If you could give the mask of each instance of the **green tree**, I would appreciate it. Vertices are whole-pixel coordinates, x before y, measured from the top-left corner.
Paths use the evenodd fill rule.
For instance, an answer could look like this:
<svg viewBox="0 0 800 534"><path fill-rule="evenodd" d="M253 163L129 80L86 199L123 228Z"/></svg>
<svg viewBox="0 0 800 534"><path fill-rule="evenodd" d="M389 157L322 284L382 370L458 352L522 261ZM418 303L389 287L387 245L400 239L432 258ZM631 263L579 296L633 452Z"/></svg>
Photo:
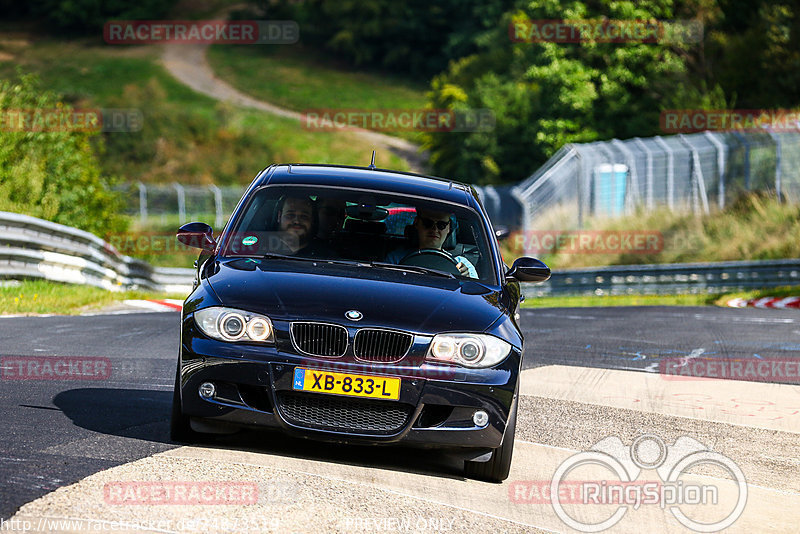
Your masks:
<svg viewBox="0 0 800 534"><path fill-rule="evenodd" d="M17 6L16 11L41 17L54 29L61 32L76 33L96 33L102 30L104 24L110 20L133 20L164 19L174 4L176 0L34 0L24 3L28 6L25 11Z"/></svg>
<svg viewBox="0 0 800 534"><path fill-rule="evenodd" d="M484 32L492 30L502 14L513 6L513 0L409 0L401 2L394 0L341 0L337 1L307 0L300 2L285 0L277 4L269 0L257 0L252 3L268 17L287 17L297 20L301 28L301 39L304 44L320 47L359 66L375 67L428 77L444 70L449 61L476 51L475 39Z"/></svg>
<svg viewBox="0 0 800 534"><path fill-rule="evenodd" d="M766 0L755 1L737 0L719 0L722 16L710 28L708 39L708 61L714 66L710 75L718 82L739 108L794 108L800 103L800 8L796 1Z"/></svg>
<svg viewBox="0 0 800 534"><path fill-rule="evenodd" d="M496 128L489 132L455 133L442 132L429 134L426 139L434 172L476 183L497 183L524 179L564 144L620 137L646 136L659 133L659 116L662 109L703 105L705 94L691 87L686 65L688 44L680 41L651 43L607 43L588 41L577 43L515 43L509 38L508 25L524 20L579 19L631 19L656 21L675 18L672 0L620 1L613 0L583 1L528 0L519 2L517 8L505 14L494 33L481 37L479 52L452 63L447 71L434 78L430 98L432 107L453 109L488 108L496 114Z"/></svg>
<svg viewBox="0 0 800 534"><path fill-rule="evenodd" d="M95 148L103 148L101 143L94 148L90 140L97 133L63 128L40 128L36 126L20 126L19 119L21 111L32 117L36 110L69 114L71 110L70 106L61 102L55 93L41 88L34 75L20 73L18 81L0 80L0 116L3 120L0 129L0 210L22 213L82 229L99 235L124 230L125 222L119 215L120 202L118 196L110 190L109 181L101 176L98 162L95 155Z"/></svg>

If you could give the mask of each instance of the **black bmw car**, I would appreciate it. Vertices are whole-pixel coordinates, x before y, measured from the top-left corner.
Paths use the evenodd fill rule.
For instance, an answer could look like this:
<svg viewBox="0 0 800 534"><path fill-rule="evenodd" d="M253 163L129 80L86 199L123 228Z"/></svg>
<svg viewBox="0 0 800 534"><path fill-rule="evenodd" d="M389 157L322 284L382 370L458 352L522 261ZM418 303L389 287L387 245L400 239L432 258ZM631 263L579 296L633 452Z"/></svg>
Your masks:
<svg viewBox="0 0 800 534"><path fill-rule="evenodd" d="M468 185L437 178L380 169L322 165L272 165L261 172L249 186L218 239L204 223L185 224L178 232L179 241L201 248L195 288L183 305L180 350L175 385L171 430L175 441L190 441L202 434L230 433L242 428L276 428L292 435L339 442L446 448L464 458L466 476L498 482L508 477L512 456L523 344L517 313L520 300L519 281L545 281L550 269L534 258L518 258L509 270L504 265L492 225L474 190Z"/></svg>

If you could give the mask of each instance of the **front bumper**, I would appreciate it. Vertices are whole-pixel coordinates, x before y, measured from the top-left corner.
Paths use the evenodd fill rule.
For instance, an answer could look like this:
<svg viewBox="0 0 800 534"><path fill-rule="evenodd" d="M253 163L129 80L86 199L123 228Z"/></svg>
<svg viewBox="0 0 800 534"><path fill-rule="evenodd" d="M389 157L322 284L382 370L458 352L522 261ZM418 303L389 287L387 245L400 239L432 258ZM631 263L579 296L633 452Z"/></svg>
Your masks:
<svg viewBox="0 0 800 534"><path fill-rule="evenodd" d="M515 348L503 363L493 369L465 369L428 364L416 365L376 365L354 362L338 362L288 353L273 346L245 346L209 340L197 332L188 321L184 326L180 366L180 391L182 410L198 425L228 427L232 425L257 428L276 428L295 436L337 442L377 444L400 444L427 447L447 448L492 449L501 445L517 385L521 355ZM401 378L400 398L396 401L363 399L293 391L293 375L295 367ZM298 402L302 413L311 413L321 404L334 413L357 414L359 418L373 421L391 411L394 422L383 427L345 428L336 421L310 423L297 418ZM218 390L214 398L202 398L197 391L203 382L213 382ZM476 409L488 413L488 424L479 428L471 420Z"/></svg>

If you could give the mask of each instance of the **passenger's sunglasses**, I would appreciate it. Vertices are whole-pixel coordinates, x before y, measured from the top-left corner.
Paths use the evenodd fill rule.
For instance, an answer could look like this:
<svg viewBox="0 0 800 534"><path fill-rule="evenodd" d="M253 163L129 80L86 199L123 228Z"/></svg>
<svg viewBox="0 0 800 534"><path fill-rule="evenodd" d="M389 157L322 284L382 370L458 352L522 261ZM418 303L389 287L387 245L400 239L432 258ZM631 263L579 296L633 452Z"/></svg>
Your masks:
<svg viewBox="0 0 800 534"><path fill-rule="evenodd" d="M441 231L445 230L449 226L450 222L449 220L445 221L436 221L430 218L420 217L419 219L422 223L425 229L431 229L434 225Z"/></svg>

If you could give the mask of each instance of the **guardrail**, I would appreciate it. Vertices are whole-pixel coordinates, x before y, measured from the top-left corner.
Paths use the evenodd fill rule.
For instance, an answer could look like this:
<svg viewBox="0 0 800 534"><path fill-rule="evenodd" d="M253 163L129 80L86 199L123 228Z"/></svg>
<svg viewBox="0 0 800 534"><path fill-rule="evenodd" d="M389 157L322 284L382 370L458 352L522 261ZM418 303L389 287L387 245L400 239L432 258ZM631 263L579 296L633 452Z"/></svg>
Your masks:
<svg viewBox="0 0 800 534"><path fill-rule="evenodd" d="M590 295L594 296L636 294L645 295L695 293L721 293L786 286L800 285L800 259L741 261L706 263L639 265L626 265L580 269L555 270L547 282L540 284L523 284L523 292L528 297L566 295Z"/></svg>
<svg viewBox="0 0 800 534"><path fill-rule="evenodd" d="M191 290L194 277L194 269L156 268L143 261L119 254L113 246L93 234L67 226L20 214L0 211L0 279L41 279L90 285L114 291L140 289L188 294Z"/></svg>

